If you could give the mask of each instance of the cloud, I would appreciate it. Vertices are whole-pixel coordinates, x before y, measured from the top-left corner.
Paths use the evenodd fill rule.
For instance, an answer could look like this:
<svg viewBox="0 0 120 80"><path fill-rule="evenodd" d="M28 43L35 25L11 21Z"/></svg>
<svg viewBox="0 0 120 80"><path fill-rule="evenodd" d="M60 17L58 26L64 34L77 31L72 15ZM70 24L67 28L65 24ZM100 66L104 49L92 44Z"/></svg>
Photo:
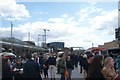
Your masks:
<svg viewBox="0 0 120 80"><path fill-rule="evenodd" d="M1 0L0 7L0 16L7 18L8 18L8 20L12 19L13 20L20 20L24 18L29 18L30 17L29 12L23 4L17 4L15 0Z"/></svg>
<svg viewBox="0 0 120 80"><path fill-rule="evenodd" d="M118 0L16 0L19 2L118 2Z"/></svg>
<svg viewBox="0 0 120 80"><path fill-rule="evenodd" d="M13 36L20 37L21 37L22 40L28 40L28 32L30 32L31 40L36 42L37 45L38 36L39 34L43 35L44 33L43 29L47 29L51 31L47 31L47 42L60 41L61 43L61 41L65 42L65 46L69 47L74 46L72 47L77 46L87 48L92 47L92 43L94 43L94 47L95 46L105 43L103 42L111 41L114 37L114 30L116 26L117 28L117 10L107 11L104 10L93 6L92 7L88 6L89 7L86 7L77 12L75 12L75 14L71 16L70 15L66 13L54 18L49 18L48 20L44 21L40 20L40 21L29 22L19 25L18 26L13 28ZM3 36L7 35L10 30L10 28L2 28L3 34ZM43 40L43 38L41 35L40 37L40 42L44 41ZM96 13L98 14L96 15L91 15ZM19 32L19 33L16 32L20 31ZM20 36L21 35L23 36Z"/></svg>
<svg viewBox="0 0 120 80"><path fill-rule="evenodd" d="M82 9L78 12L74 13L79 16L79 20L78 18L79 22L85 21L83 20L87 20L85 19L89 17L89 15L93 14L92 15L96 13L100 13L98 12L102 13L101 12L103 13L103 10L101 8L97 8L92 5L91 5L87 7Z"/></svg>
<svg viewBox="0 0 120 80"><path fill-rule="evenodd" d="M33 14L42 14L40 15L44 14L48 14L48 12L33 12Z"/></svg>
<svg viewBox="0 0 120 80"><path fill-rule="evenodd" d="M118 27L118 10L114 10L112 11L107 12L103 15L94 17L90 22L93 26L91 27L94 28L96 30L105 30L103 31L107 30L109 30L107 31L111 33L111 31L114 32L114 29ZM113 35L113 34L112 33L112 35Z"/></svg>
<svg viewBox="0 0 120 80"><path fill-rule="evenodd" d="M51 18L47 21L52 22L56 22L57 23L64 22L64 18Z"/></svg>
<svg viewBox="0 0 120 80"><path fill-rule="evenodd" d="M63 14L61 17L67 18L69 16L67 14Z"/></svg>

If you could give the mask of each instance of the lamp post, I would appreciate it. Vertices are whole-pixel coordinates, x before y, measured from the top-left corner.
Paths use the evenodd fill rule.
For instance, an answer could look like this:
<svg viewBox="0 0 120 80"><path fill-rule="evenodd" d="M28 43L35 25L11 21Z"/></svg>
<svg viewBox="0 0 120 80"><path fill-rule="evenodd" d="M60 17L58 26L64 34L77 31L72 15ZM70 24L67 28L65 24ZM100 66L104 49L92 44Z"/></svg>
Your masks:
<svg viewBox="0 0 120 80"><path fill-rule="evenodd" d="M94 47L94 43L92 43L92 49Z"/></svg>
<svg viewBox="0 0 120 80"><path fill-rule="evenodd" d="M92 51L93 53L94 44L93 42L92 45Z"/></svg>
<svg viewBox="0 0 120 80"><path fill-rule="evenodd" d="M45 41L44 39L44 35L40 35L39 33L38 38L38 47L39 45L39 41L40 41L39 37L42 36L43 41L41 45L43 46Z"/></svg>
<svg viewBox="0 0 120 80"><path fill-rule="evenodd" d="M39 37L40 35L38 33L38 55L39 53Z"/></svg>
<svg viewBox="0 0 120 80"><path fill-rule="evenodd" d="M28 32L28 39L29 51L30 53L30 32Z"/></svg>
<svg viewBox="0 0 120 80"><path fill-rule="evenodd" d="M38 48L39 46L39 37L40 35L38 33Z"/></svg>
<svg viewBox="0 0 120 80"><path fill-rule="evenodd" d="M43 46L45 49L46 45L46 38L47 34L46 36L47 33L46 32L51 30L46 29L43 29L44 31L44 39Z"/></svg>
<svg viewBox="0 0 120 80"><path fill-rule="evenodd" d="M47 34L46 36L46 31L51 31L47 29L43 29L44 31L44 38L45 42L44 42L46 45L46 38Z"/></svg>
<svg viewBox="0 0 120 80"><path fill-rule="evenodd" d="M12 33L13 27L13 23L11 21L11 45L10 49L12 50L12 44L13 46L12 37Z"/></svg>

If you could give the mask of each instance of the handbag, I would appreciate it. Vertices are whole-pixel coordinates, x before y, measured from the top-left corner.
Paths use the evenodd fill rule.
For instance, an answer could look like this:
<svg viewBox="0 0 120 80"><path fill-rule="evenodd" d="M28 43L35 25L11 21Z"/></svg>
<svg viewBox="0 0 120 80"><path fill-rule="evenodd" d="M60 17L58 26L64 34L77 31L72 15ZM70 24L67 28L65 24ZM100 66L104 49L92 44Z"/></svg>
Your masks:
<svg viewBox="0 0 120 80"><path fill-rule="evenodd" d="M69 74L67 69L65 69L64 71L64 75L67 79Z"/></svg>

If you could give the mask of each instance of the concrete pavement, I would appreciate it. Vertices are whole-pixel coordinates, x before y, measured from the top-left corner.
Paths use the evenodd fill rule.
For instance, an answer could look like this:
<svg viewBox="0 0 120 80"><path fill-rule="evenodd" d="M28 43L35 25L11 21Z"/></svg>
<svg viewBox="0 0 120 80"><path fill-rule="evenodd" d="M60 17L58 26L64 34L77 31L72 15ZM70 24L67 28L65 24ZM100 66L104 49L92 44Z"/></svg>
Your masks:
<svg viewBox="0 0 120 80"><path fill-rule="evenodd" d="M72 72L72 79L79 80L84 80L83 77L83 76L80 72L80 66L76 67L78 68L74 68L74 70ZM61 76L58 74L56 74L56 78L59 79L60 79ZM48 76L50 79L49 69L48 71ZM42 78L44 78L44 75L42 73ZM57 72L57 67L56 70Z"/></svg>

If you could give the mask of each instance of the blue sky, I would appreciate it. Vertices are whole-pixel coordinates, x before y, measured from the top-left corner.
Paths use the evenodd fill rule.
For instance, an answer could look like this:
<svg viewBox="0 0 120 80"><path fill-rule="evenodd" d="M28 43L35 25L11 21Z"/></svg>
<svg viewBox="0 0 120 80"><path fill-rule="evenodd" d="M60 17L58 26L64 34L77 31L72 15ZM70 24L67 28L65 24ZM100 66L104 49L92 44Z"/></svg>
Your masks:
<svg viewBox="0 0 120 80"><path fill-rule="evenodd" d="M58 41L62 42L61 41L65 42L65 46L67 47L74 46L78 46L82 47L87 48L91 47L91 45L93 42L95 47L96 46L103 44L105 42L111 41L115 39L114 35L114 29L119 26L117 26L117 19L118 13L117 9L118 7L118 3L116 2L69 2L17 2L14 0L12 0L12 2L8 0L4 0L4 3L0 3L1 4L0 9L1 14L2 18L2 27L0 27L2 30L2 36L7 37L11 36L10 35L10 22L12 21L14 25L13 32L13 36L18 38L22 40L27 40L28 32L32 33L31 34L31 40L36 42L37 45L37 42L38 34L43 34L43 30L41 29L48 29L51 31L47 32L48 35L47 42ZM42 37L40 37L41 39L41 43L42 41Z"/></svg>
<svg viewBox="0 0 120 80"><path fill-rule="evenodd" d="M62 15L67 13L67 15L68 13L70 17L71 16L75 14L75 12L79 11L79 10L88 6L93 6L93 5L98 8L101 8L107 11L109 11L117 8L118 6L116 2L101 2L93 4L91 3L93 2L18 2L18 4L24 4L26 8L29 12L29 14L31 18L25 19L27 20L20 22L22 21L15 21L13 22L16 26L21 23L21 24L25 22L33 22L41 19L42 20L46 20L52 17L54 18L55 17L60 17ZM3 26L8 27L9 27L10 23L10 20L5 20L5 22L3 17ZM89 17L93 17L94 15L96 16L100 14L98 13L96 14L97 13L89 15Z"/></svg>

